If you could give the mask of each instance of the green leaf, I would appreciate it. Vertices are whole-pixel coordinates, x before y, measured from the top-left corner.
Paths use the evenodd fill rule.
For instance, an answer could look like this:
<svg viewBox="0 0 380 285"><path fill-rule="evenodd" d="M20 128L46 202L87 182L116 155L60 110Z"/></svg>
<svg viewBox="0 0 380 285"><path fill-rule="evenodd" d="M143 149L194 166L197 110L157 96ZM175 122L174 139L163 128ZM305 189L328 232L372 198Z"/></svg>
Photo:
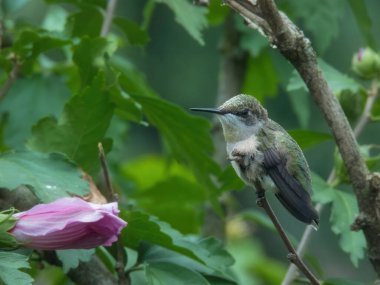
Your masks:
<svg viewBox="0 0 380 285"><path fill-rule="evenodd" d="M96 6L84 4L81 4L81 10L78 12L70 15L67 21L67 25L71 31L72 37L81 37L85 36L94 37L99 36L102 27L103 17L100 11Z"/></svg>
<svg viewBox="0 0 380 285"><path fill-rule="evenodd" d="M297 72L294 70L291 76L288 84L286 88L288 92L290 98L292 102L292 105L296 113L302 127L305 128L310 117L309 96L305 93L309 91L308 90L305 84ZM318 62L321 69L330 87L336 96L338 96L344 92L348 90L361 96L361 95L365 89L361 84L346 75L341 73L337 70L323 61L324 60L319 59Z"/></svg>
<svg viewBox="0 0 380 285"><path fill-rule="evenodd" d="M310 32L315 40L313 42L316 46L318 51L321 52L325 51L335 37L338 35L339 31L340 21L343 17L345 9L344 8L344 0L338 0L334 1L324 0L317 1L311 0L303 1L293 0L289 0L290 10L296 18L300 18L303 22L306 30Z"/></svg>
<svg viewBox="0 0 380 285"><path fill-rule="evenodd" d="M0 248L12 249L17 248L18 244L14 236L9 233L9 230L13 228L16 222L16 219L12 216L15 211L15 209L12 210L0 212Z"/></svg>
<svg viewBox="0 0 380 285"><path fill-rule="evenodd" d="M268 216L263 213L258 211L259 210L244 210L244 211L240 213L242 219L254 222L254 223L264 227L272 231L273 232L277 231L276 230L273 224L269 218Z"/></svg>
<svg viewBox="0 0 380 285"><path fill-rule="evenodd" d="M249 238L239 239L230 241L228 245L228 250L232 253L236 260L235 264L232 266L232 270L239 284L255 284L276 285L280 284L284 277L286 270L285 265L273 259L267 257L267 253L263 252L263 248L255 239Z"/></svg>
<svg viewBox="0 0 380 285"><path fill-rule="evenodd" d="M206 18L207 8L195 6L191 4L186 0L156 0L156 2L165 4L174 12L176 21L200 44L204 46L204 42L201 33L203 29L207 27L207 16Z"/></svg>
<svg viewBox="0 0 380 285"><path fill-rule="evenodd" d="M173 263L162 262L158 263L159 262L151 264L145 265L145 272L147 280L149 285L175 284L182 285L191 285L195 284L200 285L209 285L206 279L200 274L187 268L177 265Z"/></svg>
<svg viewBox="0 0 380 285"><path fill-rule="evenodd" d="M310 107L309 96L305 92L301 92L297 91L295 92L289 92L288 95L292 105L294 111L298 119L299 125L303 128L307 128L309 122L310 116Z"/></svg>
<svg viewBox="0 0 380 285"><path fill-rule="evenodd" d="M63 32L65 27L67 18L68 18L68 14L69 14L67 10L61 6L55 5L50 5L47 7L47 11L44 20L43 19L42 27L48 31Z"/></svg>
<svg viewBox="0 0 380 285"><path fill-rule="evenodd" d="M233 262L232 258L222 247L221 242L211 238L196 240L181 234L169 226L168 224L161 221L154 217L138 211L134 211L126 212L122 211L120 216L128 222L128 229L122 232L122 238L126 246L136 249L143 241L162 246L189 257L215 270L224 272Z"/></svg>
<svg viewBox="0 0 380 285"><path fill-rule="evenodd" d="M313 201L324 204L331 203L335 198L335 189L326 182L325 180L315 173L312 173L312 186L313 192L312 197Z"/></svg>
<svg viewBox="0 0 380 285"><path fill-rule="evenodd" d="M26 59L35 59L39 55L49 50L65 46L71 41L59 38L54 35L44 31L37 32L30 29L26 29L21 32L16 41L14 45L14 51L25 60Z"/></svg>
<svg viewBox="0 0 380 285"><path fill-rule="evenodd" d="M240 16L234 18L235 22L235 24L234 22L236 28L240 33L240 42L239 44L240 48L246 51L250 54L252 58L258 57L264 49L268 47L268 40L264 37L258 32L253 30L246 25L245 25Z"/></svg>
<svg viewBox="0 0 380 285"><path fill-rule="evenodd" d="M42 119L32 128L32 135L26 145L31 149L43 152L62 152L75 162L86 171L91 173L96 170L99 165L97 144L103 141L107 150L110 146L110 142L104 138L106 132L113 114L113 105L109 100L109 89L104 86L104 76L100 73L93 81L92 85L86 87L77 95L72 97L65 106L63 111L58 121L50 117Z"/></svg>
<svg viewBox="0 0 380 285"><path fill-rule="evenodd" d="M358 208L356 200L352 193L347 193L331 187L315 174L313 174L313 188L315 192L312 199L322 203L332 203L332 207L330 219L332 231L336 234L340 236L339 244L343 251L349 254L352 262L355 266L358 266L358 261L364 257L364 253L366 246L365 238L362 231L356 232L352 231L350 227L358 213Z"/></svg>
<svg viewBox="0 0 380 285"><path fill-rule="evenodd" d="M89 194L89 187L88 182L83 179L81 171L63 155L55 153L49 154L44 154L29 152L14 152L4 153L0 155L0 186L12 190L21 185L26 185L31 186L36 196L44 202L49 202L61 197L68 196L68 194L73 194L83 196Z"/></svg>
<svg viewBox="0 0 380 285"><path fill-rule="evenodd" d="M220 169L214 160L210 156L213 149L213 144L210 135L210 124L204 119L190 115L175 105L156 97L132 96L141 106L147 118L148 122L157 128L175 158L182 162L185 162L194 172L200 183L206 186L210 191L210 200L215 204L217 195L215 186L210 178L210 174L219 175Z"/></svg>
<svg viewBox="0 0 380 285"><path fill-rule="evenodd" d="M98 67L99 61L103 60L103 57L107 49L108 43L105 38L97 37L93 38L85 37L81 40L80 44L74 47L73 59L74 63L78 66L82 84L82 86L85 86L91 82L92 82L98 71Z"/></svg>
<svg viewBox="0 0 380 285"><path fill-rule="evenodd" d="M248 94L253 94L258 100L262 102L265 97L272 97L276 95L278 91L278 86L279 80L271 58L268 52L262 52L259 56L251 57L248 62L247 72L246 73L245 78L242 89L243 93Z"/></svg>
<svg viewBox="0 0 380 285"><path fill-rule="evenodd" d="M318 63L326 79L329 84L329 86L335 94L337 94L345 90L350 90L354 92L358 92L365 88L362 85L350 77L342 73L331 66L319 58ZM304 82L296 71L293 71L290 79L286 89L289 92L300 90L308 91L308 90Z"/></svg>
<svg viewBox="0 0 380 285"><path fill-rule="evenodd" d="M146 30L142 29L138 24L132 21L119 17L117 17L113 19L113 21L122 31L125 35L131 45L138 45L142 46L148 43L149 39L149 36Z"/></svg>
<svg viewBox="0 0 380 285"><path fill-rule="evenodd" d="M132 181L135 183L134 187L141 191L154 187L158 183L164 181L170 177L180 177L185 179L191 182L196 182L196 179L191 171L187 168L180 164L173 161L168 161L168 159L163 156L153 155L144 155L135 160L129 161L121 166L121 170L124 177L130 181Z"/></svg>
<svg viewBox="0 0 380 285"><path fill-rule="evenodd" d="M377 49L377 44L372 32L372 22L367 9L366 4L364 1L348 0L349 4L351 8L352 13L353 13L362 35L366 41L366 44L369 46L373 49Z"/></svg>
<svg viewBox="0 0 380 285"><path fill-rule="evenodd" d="M230 271L228 270L225 272L216 271L210 268L206 265L200 263L188 257L168 249L158 246L154 245L150 245L145 243L140 248L140 261L149 264L159 263L162 262L176 264L183 267L187 268L193 271L198 272L205 276L211 276L217 277L226 281L232 282L232 284L235 284L234 279Z"/></svg>
<svg viewBox="0 0 380 285"><path fill-rule="evenodd" d="M342 249L349 254L352 262L357 268L358 264L358 261L364 257L364 252L366 247L366 243L364 235L362 231L357 232L351 231L350 226L353 222L358 213L358 209L357 202L353 194L337 190L335 191L336 197L334 200L330 219L332 223L332 228L333 232L340 235L340 241L339 243Z"/></svg>
<svg viewBox="0 0 380 285"><path fill-rule="evenodd" d="M53 116L57 115L62 111L62 107L66 99L69 95L69 91L61 78L54 76L45 76L37 75L27 78L20 78L15 81L9 93L2 101L0 105L0 113L7 115L4 133L5 144L16 149L20 149L24 147L25 141L30 134L32 125L36 123L39 118L46 116ZM16 110L23 110L26 106L33 106L33 108L29 108L27 112L21 112Z"/></svg>
<svg viewBox="0 0 380 285"><path fill-rule="evenodd" d="M32 277L26 273L19 270L25 268L30 268L28 261L28 257L24 255L12 252L0 251L0 279L4 284L9 285L15 285L13 284L22 285L31 285L33 281Z"/></svg>
<svg viewBox="0 0 380 285"><path fill-rule="evenodd" d="M222 24L230 13L230 9L220 1L218 0L211 0L209 2L207 18L210 25L214 25L214 26Z"/></svg>
<svg viewBox="0 0 380 285"><path fill-rule="evenodd" d="M206 198L206 190L198 184L195 183L181 177L172 176L156 184L148 189L138 192L130 197L137 199L138 205L150 213L157 216L162 220L167 222L183 233L197 233L203 221L203 213L201 210L203 203Z"/></svg>
<svg viewBox="0 0 380 285"><path fill-rule="evenodd" d="M0 2L1 6L1 10L3 11L5 15L14 13L23 8L29 1L27 0L4 0Z"/></svg>
<svg viewBox="0 0 380 285"><path fill-rule="evenodd" d="M362 283L350 280L338 278L331 278L333 279L328 279L323 281L323 285L364 285L364 283Z"/></svg>
<svg viewBox="0 0 380 285"><path fill-rule="evenodd" d="M76 249L74 250L57 250L56 253L63 266L63 271L66 273L71 269L77 268L80 262L88 262L92 257L95 252L95 249Z"/></svg>
<svg viewBox="0 0 380 285"><path fill-rule="evenodd" d="M242 189L245 185L243 181L238 177L235 171L231 165L228 165L218 177L218 180L221 184L220 189L221 191L238 190Z"/></svg>
<svg viewBox="0 0 380 285"><path fill-rule="evenodd" d="M303 149L309 148L321 143L332 139L332 137L330 134L317 132L308 130L299 129L297 130L293 130L289 131L289 133L298 144Z"/></svg>

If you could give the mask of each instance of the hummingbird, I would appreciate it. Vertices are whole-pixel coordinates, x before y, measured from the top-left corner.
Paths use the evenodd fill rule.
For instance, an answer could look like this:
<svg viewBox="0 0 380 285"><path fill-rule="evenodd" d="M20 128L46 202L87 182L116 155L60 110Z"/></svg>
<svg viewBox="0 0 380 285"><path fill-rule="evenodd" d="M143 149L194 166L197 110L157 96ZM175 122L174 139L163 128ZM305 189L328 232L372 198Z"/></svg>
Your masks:
<svg viewBox="0 0 380 285"><path fill-rule="evenodd" d="M215 113L222 125L227 150L228 158L237 174L247 185L255 187L258 182L265 191L272 191L284 207L296 218L302 222L311 224L316 230L319 224L319 216L312 204L310 195L311 191L311 180L309 167L301 149L294 139L277 123L269 118L267 110L263 107L257 99L252 96L241 94L231 98L217 108L191 108L192 111ZM258 197L265 193L257 193Z"/></svg>

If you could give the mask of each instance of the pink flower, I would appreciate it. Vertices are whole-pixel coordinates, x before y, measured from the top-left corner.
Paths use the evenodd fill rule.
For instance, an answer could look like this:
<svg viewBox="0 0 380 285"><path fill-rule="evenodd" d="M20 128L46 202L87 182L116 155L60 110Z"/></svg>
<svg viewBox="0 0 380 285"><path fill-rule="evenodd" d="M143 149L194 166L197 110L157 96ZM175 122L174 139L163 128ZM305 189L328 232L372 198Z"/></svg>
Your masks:
<svg viewBox="0 0 380 285"><path fill-rule="evenodd" d="M13 216L17 219L16 225L8 232L16 238L16 240L24 246L35 249L49 250L58 249L84 249L93 248L102 245L109 246L118 239L118 236L127 223L117 216L118 212L117 203L99 204L95 204L87 202L79 198L62 198L48 204L39 204L27 211L18 213Z"/></svg>

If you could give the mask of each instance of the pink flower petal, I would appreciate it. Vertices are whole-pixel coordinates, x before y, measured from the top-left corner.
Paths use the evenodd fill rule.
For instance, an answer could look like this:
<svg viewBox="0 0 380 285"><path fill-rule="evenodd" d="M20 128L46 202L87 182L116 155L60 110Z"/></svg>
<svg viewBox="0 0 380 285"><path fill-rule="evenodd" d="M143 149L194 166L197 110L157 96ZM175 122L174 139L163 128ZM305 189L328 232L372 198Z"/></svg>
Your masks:
<svg viewBox="0 0 380 285"><path fill-rule="evenodd" d="M102 245L110 245L117 240L118 236L127 223L117 216L118 211L117 203L111 203L102 205L90 203L78 198L62 198L48 204L40 204L27 211L19 213L14 215L18 220L14 228L9 232L15 236L17 241L28 247L36 249L68 249L91 248Z"/></svg>

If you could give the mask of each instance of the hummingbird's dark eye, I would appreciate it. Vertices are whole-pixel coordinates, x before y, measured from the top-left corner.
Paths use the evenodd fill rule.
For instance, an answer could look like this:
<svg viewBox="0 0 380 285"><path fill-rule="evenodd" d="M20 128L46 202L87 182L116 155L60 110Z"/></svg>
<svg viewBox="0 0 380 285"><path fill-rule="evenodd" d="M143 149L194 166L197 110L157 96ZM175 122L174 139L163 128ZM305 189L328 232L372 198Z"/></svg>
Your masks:
<svg viewBox="0 0 380 285"><path fill-rule="evenodd" d="M243 109L245 110L242 110L236 113L237 116L245 118L248 117L249 113L249 110L247 109Z"/></svg>

